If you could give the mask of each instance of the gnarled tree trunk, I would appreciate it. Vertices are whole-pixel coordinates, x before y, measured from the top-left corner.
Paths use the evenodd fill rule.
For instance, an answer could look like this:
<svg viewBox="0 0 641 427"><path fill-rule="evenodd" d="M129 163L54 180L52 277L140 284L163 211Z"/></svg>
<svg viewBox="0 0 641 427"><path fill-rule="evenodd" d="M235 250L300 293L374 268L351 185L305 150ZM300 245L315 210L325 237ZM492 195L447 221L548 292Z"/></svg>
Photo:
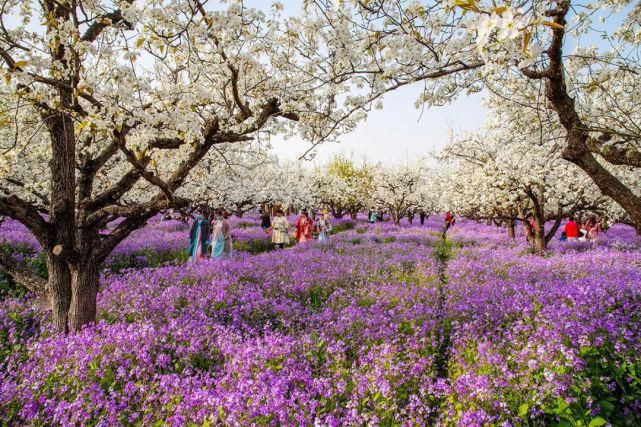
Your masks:
<svg viewBox="0 0 641 427"><path fill-rule="evenodd" d="M96 261L92 259L85 259L81 263L77 264L72 272L71 281L72 296L68 315L69 323L69 327L73 330L79 330L85 325L94 321L96 317L97 305L97 295L99 288L99 269Z"/></svg>

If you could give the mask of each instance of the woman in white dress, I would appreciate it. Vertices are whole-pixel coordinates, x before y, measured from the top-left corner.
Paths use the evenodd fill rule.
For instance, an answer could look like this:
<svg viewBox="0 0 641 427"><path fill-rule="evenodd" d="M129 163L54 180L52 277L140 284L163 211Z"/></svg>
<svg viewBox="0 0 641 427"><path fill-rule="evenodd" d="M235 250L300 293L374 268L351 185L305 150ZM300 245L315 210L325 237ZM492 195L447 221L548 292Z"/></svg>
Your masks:
<svg viewBox="0 0 641 427"><path fill-rule="evenodd" d="M272 242L276 248L282 249L284 245L289 243L289 230L290 226L285 216L283 211L279 209L276 213L271 226L272 238Z"/></svg>

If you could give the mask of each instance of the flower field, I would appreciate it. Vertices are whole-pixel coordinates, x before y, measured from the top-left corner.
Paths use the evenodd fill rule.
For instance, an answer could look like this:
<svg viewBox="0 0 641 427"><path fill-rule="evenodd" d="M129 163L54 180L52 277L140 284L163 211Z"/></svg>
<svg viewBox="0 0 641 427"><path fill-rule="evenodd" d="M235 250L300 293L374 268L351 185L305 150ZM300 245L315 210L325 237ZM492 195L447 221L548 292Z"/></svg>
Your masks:
<svg viewBox="0 0 641 427"><path fill-rule="evenodd" d="M425 225L366 224L361 218L332 236L328 248L317 243L301 244L279 251L245 251L250 242L268 240L253 218L234 219L234 237L239 248L231 261L180 263L189 231L183 223L154 221L119 245L104 270L98 304L98 324L66 337L49 333L47 315L36 298L6 291L0 309L0 423L11 425L428 425L640 425L641 411L641 242L631 228L617 224L596 244L552 244L546 257L534 256L521 236L511 241L503 229L463 220L452 229L446 242L440 241L441 218L429 219ZM38 249L31 238L13 224L0 226L2 247L31 247L34 257ZM174 255L172 259L129 263L133 258L162 253ZM123 268L110 268L120 257Z"/></svg>

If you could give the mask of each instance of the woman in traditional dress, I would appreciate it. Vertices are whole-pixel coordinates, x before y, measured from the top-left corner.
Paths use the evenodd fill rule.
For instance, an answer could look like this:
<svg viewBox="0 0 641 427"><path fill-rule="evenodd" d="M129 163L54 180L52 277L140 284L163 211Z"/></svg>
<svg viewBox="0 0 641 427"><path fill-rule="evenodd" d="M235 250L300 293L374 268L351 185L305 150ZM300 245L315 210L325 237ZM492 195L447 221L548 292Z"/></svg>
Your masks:
<svg viewBox="0 0 641 427"><path fill-rule="evenodd" d="M267 231L271 226L271 220L270 216L269 211L265 209L266 210L262 211L260 216L261 220L261 227L263 231Z"/></svg>
<svg viewBox="0 0 641 427"><path fill-rule="evenodd" d="M207 247L210 243L210 227L209 223L202 215L198 215L192 225L190 232L190 244L188 250L192 261L203 257L206 253Z"/></svg>
<svg viewBox="0 0 641 427"><path fill-rule="evenodd" d="M289 229L290 225L287 220L285 216L283 211L279 209L276 213L271 225L272 238L272 242L276 248L282 249L284 245L289 243Z"/></svg>
<svg viewBox="0 0 641 427"><path fill-rule="evenodd" d="M220 210L216 215L216 221L212 235L212 259L227 259L231 258L232 250L231 227L226 218L226 215Z"/></svg>
<svg viewBox="0 0 641 427"><path fill-rule="evenodd" d="M295 228L296 226L295 238L300 242L306 242L312 240L312 232L313 224L306 211L302 211L296 223Z"/></svg>
<svg viewBox="0 0 641 427"><path fill-rule="evenodd" d="M329 235L332 229L332 228L327 211L323 211L323 212L318 222L319 238L318 236L319 241L327 243L329 240Z"/></svg>
<svg viewBox="0 0 641 427"><path fill-rule="evenodd" d="M597 240L599 236L602 232L601 226L596 216L591 216L585 223L583 227L586 233L587 238L592 241Z"/></svg>

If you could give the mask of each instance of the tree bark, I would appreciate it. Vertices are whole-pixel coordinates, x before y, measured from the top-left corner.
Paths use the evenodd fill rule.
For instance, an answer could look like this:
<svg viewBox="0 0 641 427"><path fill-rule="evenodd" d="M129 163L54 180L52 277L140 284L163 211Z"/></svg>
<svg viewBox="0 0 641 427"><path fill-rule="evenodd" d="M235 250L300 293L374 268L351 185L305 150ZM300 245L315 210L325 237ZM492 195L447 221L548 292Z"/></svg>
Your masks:
<svg viewBox="0 0 641 427"><path fill-rule="evenodd" d="M508 236L513 239L515 238L515 222L513 218L510 218L507 222L507 224Z"/></svg>
<svg viewBox="0 0 641 427"><path fill-rule="evenodd" d="M49 300L51 305L53 322L57 331L65 334L69 331L68 316L72 296L71 273L68 264L58 256L51 253L46 253L46 261L48 273L48 278Z"/></svg>
<svg viewBox="0 0 641 427"><path fill-rule="evenodd" d="M5 271L18 283L37 295L46 295L47 291L47 281L33 272L28 267L23 265L14 259L12 255L4 252L0 251L0 269Z"/></svg>
<svg viewBox="0 0 641 427"><path fill-rule="evenodd" d="M545 237L544 227L544 223L537 218L537 220L534 229L534 241L536 250L539 255L543 254L547 247L547 243Z"/></svg>
<svg viewBox="0 0 641 427"><path fill-rule="evenodd" d="M79 330L84 326L95 321L97 306L97 295L99 287L99 273L98 262L92 259L88 259L78 265L72 272L71 281L72 295L69 312L69 325L71 329L75 331Z"/></svg>

